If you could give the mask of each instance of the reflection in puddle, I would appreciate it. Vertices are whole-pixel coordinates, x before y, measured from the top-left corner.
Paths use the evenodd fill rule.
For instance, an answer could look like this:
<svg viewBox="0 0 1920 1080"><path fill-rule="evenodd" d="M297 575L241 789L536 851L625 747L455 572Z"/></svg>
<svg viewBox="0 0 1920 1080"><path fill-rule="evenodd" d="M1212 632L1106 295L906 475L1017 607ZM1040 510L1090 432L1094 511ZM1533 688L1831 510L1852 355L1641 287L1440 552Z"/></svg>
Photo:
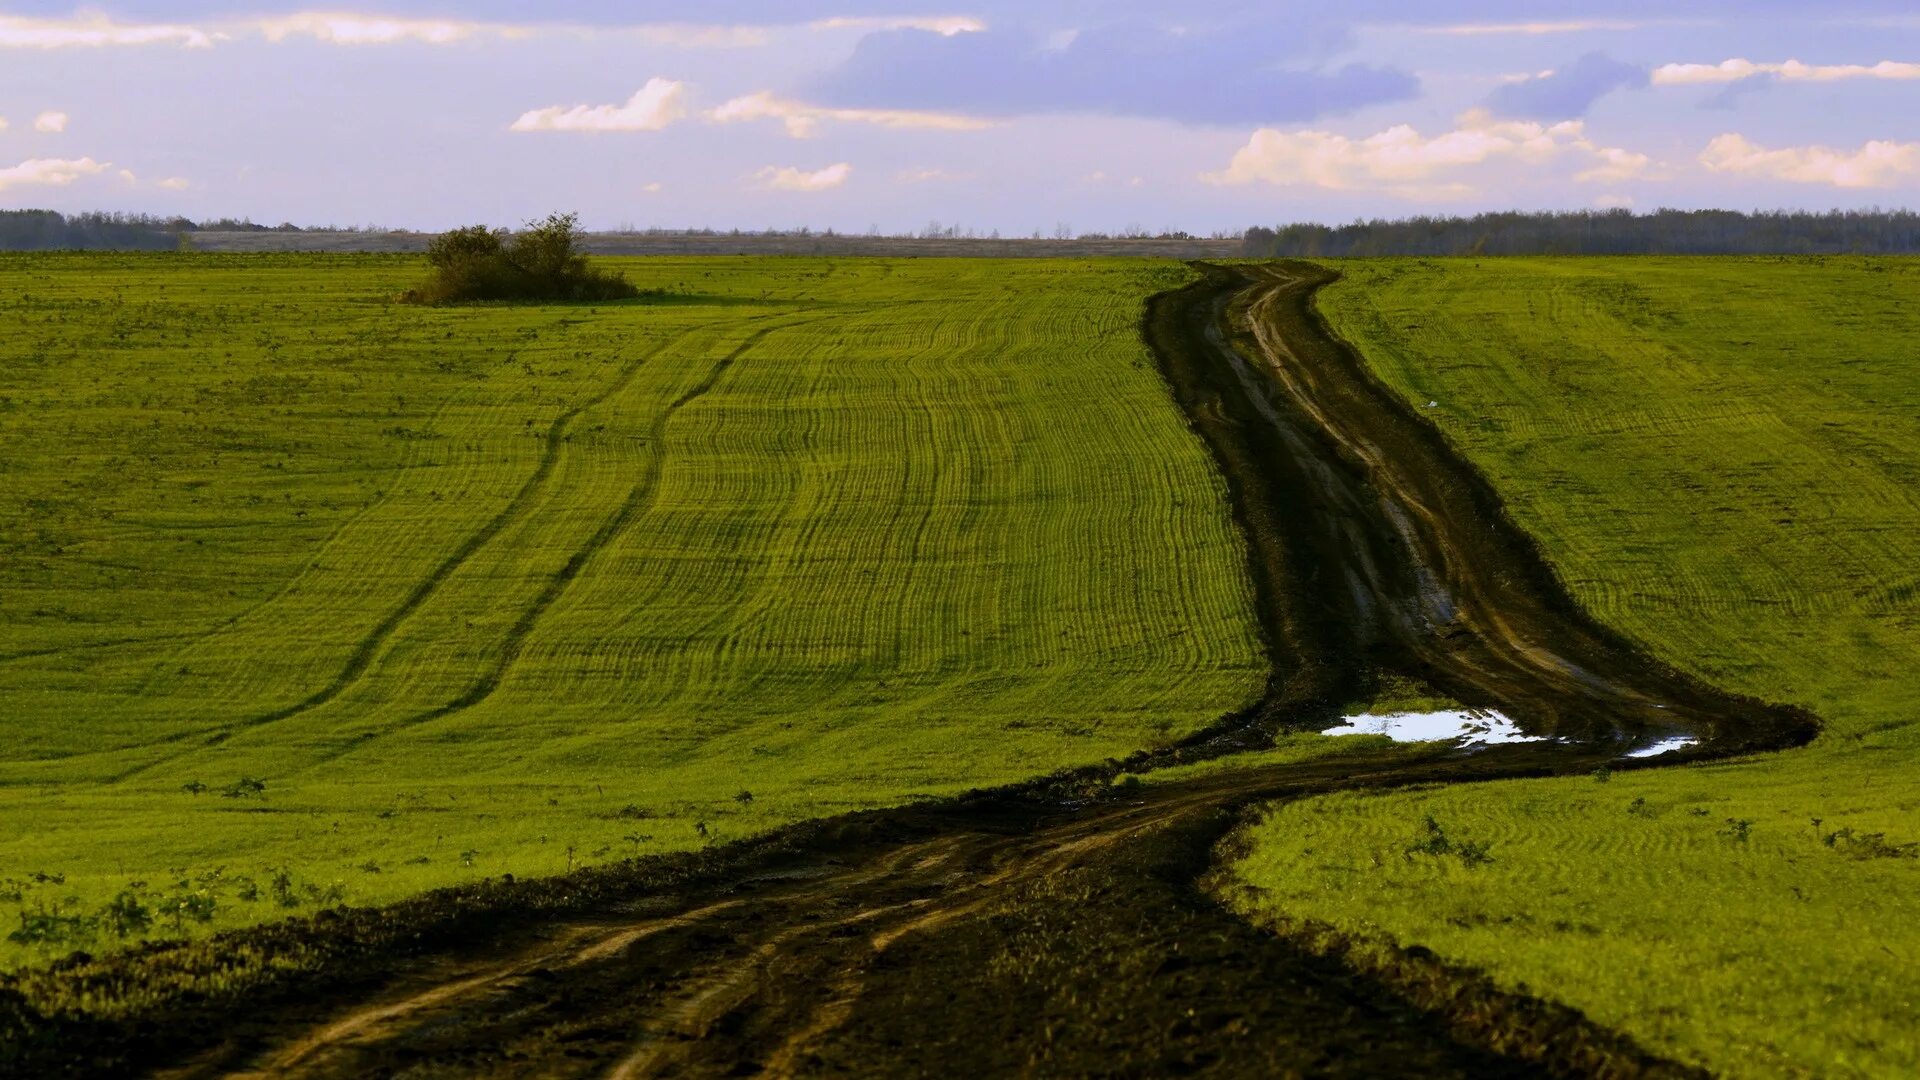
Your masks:
<svg viewBox="0 0 1920 1080"><path fill-rule="evenodd" d="M1628 752L1624 756L1630 758L1648 758L1696 746L1699 742L1696 738L1688 736L1675 736L1666 738Z"/></svg>
<svg viewBox="0 0 1920 1080"><path fill-rule="evenodd" d="M1450 710L1434 712L1380 715L1368 714L1345 717L1346 724L1321 732L1330 736L1365 734L1384 734L1397 742L1417 742L1463 740L1468 746L1544 741L1544 737L1525 735L1511 719L1495 710Z"/></svg>

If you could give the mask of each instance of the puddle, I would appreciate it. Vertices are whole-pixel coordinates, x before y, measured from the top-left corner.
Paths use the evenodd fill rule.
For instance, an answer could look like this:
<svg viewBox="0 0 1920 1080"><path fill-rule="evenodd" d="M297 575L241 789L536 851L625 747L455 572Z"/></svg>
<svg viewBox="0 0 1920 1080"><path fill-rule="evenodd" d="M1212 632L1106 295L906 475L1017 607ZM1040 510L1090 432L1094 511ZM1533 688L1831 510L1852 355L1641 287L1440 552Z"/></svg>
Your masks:
<svg viewBox="0 0 1920 1080"><path fill-rule="evenodd" d="M1397 742L1421 742L1463 740L1468 746L1545 741L1545 737L1527 735L1509 718L1495 710L1449 710L1425 713L1367 714L1346 717L1343 726L1323 730L1322 734L1331 736L1365 734L1385 735Z"/></svg>
<svg viewBox="0 0 1920 1080"><path fill-rule="evenodd" d="M1623 756L1627 758L1648 758L1693 747L1698 744L1698 739L1688 736L1675 736L1660 740L1628 752Z"/></svg>

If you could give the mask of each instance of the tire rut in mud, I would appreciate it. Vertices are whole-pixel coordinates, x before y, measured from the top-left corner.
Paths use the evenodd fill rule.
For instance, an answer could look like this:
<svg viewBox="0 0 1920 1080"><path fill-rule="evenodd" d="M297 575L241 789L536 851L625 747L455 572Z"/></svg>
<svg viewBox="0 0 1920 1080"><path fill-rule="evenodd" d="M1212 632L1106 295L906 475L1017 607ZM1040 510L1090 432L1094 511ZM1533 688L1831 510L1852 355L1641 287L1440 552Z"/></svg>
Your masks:
<svg viewBox="0 0 1920 1080"><path fill-rule="evenodd" d="M48 1065L145 1064L166 1048L172 1076L284 1075L569 1076L860 1074L1231 1075L1633 1075L1686 1073L1570 1010L1502 992L1471 972L1456 972L1445 1007L1417 1009L1385 984L1240 922L1196 885L1220 842L1251 806L1332 791L1584 772L1648 738L1679 729L1704 740L1691 756L1798 744L1812 733L1811 717L1724 695L1656 663L1584 616L1484 482L1320 324L1310 297L1331 275L1305 263L1241 269L1201 266L1202 281L1153 299L1143 327L1177 400L1218 461L1249 546L1249 570L1274 671L1264 701L1175 748L969 798L797 827L760 856L712 859L663 890L638 869L590 871L574 879L585 901L514 907L521 890L565 891L565 880L510 886L435 923L426 899L384 928L379 912L352 916L366 945L303 981L265 986L243 1012L237 1002L182 1003L147 1027L42 1027ZM1113 774L1254 749L1279 730L1323 728L1383 672L1420 678L1471 705L1498 706L1550 742L1245 768L1175 783L1111 787ZM280 931L260 930L222 938L235 949Z"/></svg>

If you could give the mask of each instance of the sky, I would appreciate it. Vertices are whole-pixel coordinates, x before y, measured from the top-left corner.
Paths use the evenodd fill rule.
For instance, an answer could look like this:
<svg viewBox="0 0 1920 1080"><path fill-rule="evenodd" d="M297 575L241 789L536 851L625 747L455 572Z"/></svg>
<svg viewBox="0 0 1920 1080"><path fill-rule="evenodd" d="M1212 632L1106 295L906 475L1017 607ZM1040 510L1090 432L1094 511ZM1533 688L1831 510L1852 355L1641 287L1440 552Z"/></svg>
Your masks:
<svg viewBox="0 0 1920 1080"><path fill-rule="evenodd" d="M578 211L588 226L922 231L936 224L1014 236L1126 231L1236 232L1248 225L1515 209L1920 206L1920 4L1912 0L1593 0L1350 0L1346 2L1115 0L547 0L543 3L283 0L127 0L78 8L45 0L0 0L0 208L108 209L203 218L437 229L472 223L513 225L554 210Z"/></svg>

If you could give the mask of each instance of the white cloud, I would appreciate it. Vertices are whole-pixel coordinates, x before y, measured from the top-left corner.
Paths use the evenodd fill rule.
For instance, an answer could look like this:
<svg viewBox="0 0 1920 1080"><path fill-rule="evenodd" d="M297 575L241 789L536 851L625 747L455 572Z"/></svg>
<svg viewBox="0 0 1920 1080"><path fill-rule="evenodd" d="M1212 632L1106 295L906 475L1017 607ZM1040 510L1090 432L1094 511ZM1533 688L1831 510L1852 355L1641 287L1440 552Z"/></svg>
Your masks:
<svg viewBox="0 0 1920 1080"><path fill-rule="evenodd" d="M623 105L594 105L556 106L527 111L509 129L516 132L552 131L569 132L624 132L661 130L686 115L685 83L657 77L651 79Z"/></svg>
<svg viewBox="0 0 1920 1080"><path fill-rule="evenodd" d="M1565 20L1561 21L1542 21L1415 26L1406 28L1419 33L1460 36L1522 35L1527 36L1604 31L1627 31L1642 28L1647 23L1619 20Z"/></svg>
<svg viewBox="0 0 1920 1080"><path fill-rule="evenodd" d="M188 189L191 185L187 179L180 177L171 177L159 181L157 186L166 190L179 191Z"/></svg>
<svg viewBox="0 0 1920 1080"><path fill-rule="evenodd" d="M79 159L32 159L10 168L0 169L0 192L18 186L66 186L81 178L97 175L107 170L110 166L87 157Z"/></svg>
<svg viewBox="0 0 1920 1080"><path fill-rule="evenodd" d="M810 25L817 30L855 29L865 31L911 29L936 33L949 37L962 33L981 32L988 28L982 20L965 16L870 16L866 17L838 17L819 20Z"/></svg>
<svg viewBox="0 0 1920 1080"><path fill-rule="evenodd" d="M868 124L894 128L914 128L952 131L979 130L992 126L991 121L957 114L908 110L827 108L775 97L770 93L762 92L732 99L707 113L708 119L720 123L775 119L783 120L788 135L803 139L816 133L822 121Z"/></svg>
<svg viewBox="0 0 1920 1080"><path fill-rule="evenodd" d="M1576 174L1574 178L1577 182L1615 182L1642 178L1649 175L1651 160L1647 155L1618 148L1593 146L1589 144L1581 148L1594 155L1596 162L1593 166Z"/></svg>
<svg viewBox="0 0 1920 1080"><path fill-rule="evenodd" d="M1631 209L1635 204L1635 199L1630 196L1618 194L1606 194L1598 197L1594 200L1594 206L1603 209Z"/></svg>
<svg viewBox="0 0 1920 1080"><path fill-rule="evenodd" d="M7 130L10 125L6 117L0 115L0 132Z"/></svg>
<svg viewBox="0 0 1920 1080"><path fill-rule="evenodd" d="M506 25L466 21L352 14L336 12L300 12L251 21L247 27L275 43L303 36L338 45L380 45L406 42L441 45L464 41L480 35L508 37L525 35L526 29Z"/></svg>
<svg viewBox="0 0 1920 1080"><path fill-rule="evenodd" d="M1738 134L1730 133L1713 138L1698 160L1711 171L1761 177L1798 183L1824 184L1844 188L1887 187L1908 179L1920 178L1920 144L1872 140L1853 153L1820 146L1769 149L1755 144Z"/></svg>
<svg viewBox="0 0 1920 1080"><path fill-rule="evenodd" d="M658 193L663 190L664 185L660 182L655 181L646 184L640 189L645 193L651 194Z"/></svg>
<svg viewBox="0 0 1920 1080"><path fill-rule="evenodd" d="M1278 185L1302 184L1331 189L1369 189L1432 197L1470 194L1473 189L1461 181L1445 179L1443 175L1495 162L1543 166L1570 154L1592 164L1573 178L1578 181L1615 181L1648 176L1653 164L1646 155L1596 144L1586 137L1580 120L1547 125L1536 122L1496 120L1480 109L1461 116L1454 130L1429 138L1404 123L1359 140L1326 131L1283 132L1270 128L1258 129L1222 172L1202 174L1205 181L1226 186L1259 182Z"/></svg>
<svg viewBox="0 0 1920 1080"><path fill-rule="evenodd" d="M517 40L546 35L629 35L654 45L690 48L734 48L764 45L770 38L764 27L662 23L604 27L538 22L516 23L364 14L334 11L302 11L281 15L215 20L202 25L118 22L106 15L88 12L63 19L0 15L0 48L56 48L167 45L202 49L256 37L276 44L300 37L343 46L411 44L448 45L476 39Z"/></svg>
<svg viewBox="0 0 1920 1080"><path fill-rule="evenodd" d="M780 167L770 166L762 169L754 175L762 187L775 190L814 192L836 188L845 183L853 170L849 163L839 163L815 171L809 172L792 167Z"/></svg>
<svg viewBox="0 0 1920 1080"><path fill-rule="evenodd" d="M213 37L204 30L184 25L119 23L102 14L85 13L69 18L41 18L0 15L0 48L25 48L46 49L167 44L191 48L207 48L213 44Z"/></svg>
<svg viewBox="0 0 1920 1080"><path fill-rule="evenodd" d="M39 113L34 123L35 132L46 133L60 133L65 131L70 119L67 113L52 110Z"/></svg>
<svg viewBox="0 0 1920 1080"><path fill-rule="evenodd" d="M1920 63L1902 63L1883 61L1873 65L1809 65L1794 59L1779 63L1757 63L1736 57L1717 64L1669 64L1656 68L1652 73L1653 85L1691 85L1729 83L1760 75L1773 76L1784 80L1820 82L1862 78L1900 80L1920 79Z"/></svg>

